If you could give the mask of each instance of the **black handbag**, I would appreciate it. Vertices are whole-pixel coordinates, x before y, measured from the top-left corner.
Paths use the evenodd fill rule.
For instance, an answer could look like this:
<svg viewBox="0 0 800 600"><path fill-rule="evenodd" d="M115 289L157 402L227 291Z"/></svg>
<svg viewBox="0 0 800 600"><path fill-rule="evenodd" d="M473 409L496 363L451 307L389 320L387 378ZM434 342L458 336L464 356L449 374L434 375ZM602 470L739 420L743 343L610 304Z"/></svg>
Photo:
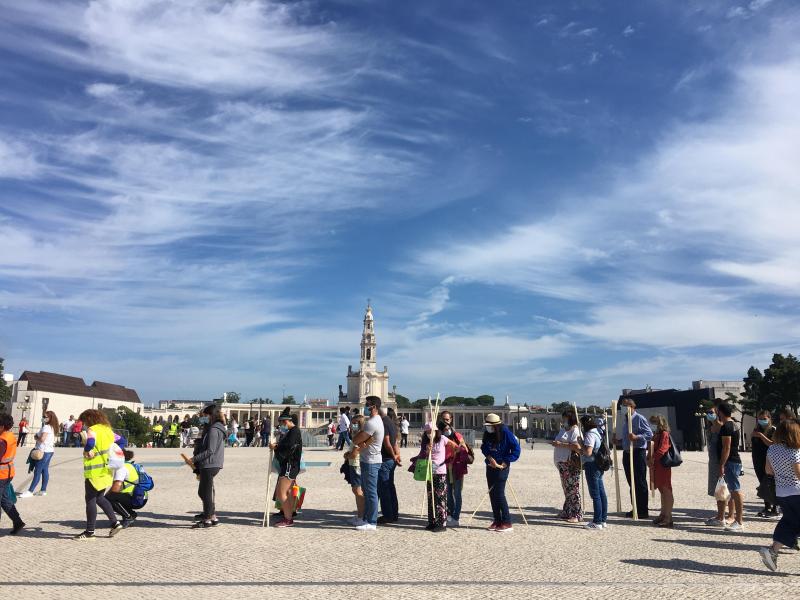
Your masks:
<svg viewBox="0 0 800 600"><path fill-rule="evenodd" d="M660 458L661 465L666 468L672 468L680 466L683 461L681 455L670 434L669 433L670 446L667 452Z"/></svg>

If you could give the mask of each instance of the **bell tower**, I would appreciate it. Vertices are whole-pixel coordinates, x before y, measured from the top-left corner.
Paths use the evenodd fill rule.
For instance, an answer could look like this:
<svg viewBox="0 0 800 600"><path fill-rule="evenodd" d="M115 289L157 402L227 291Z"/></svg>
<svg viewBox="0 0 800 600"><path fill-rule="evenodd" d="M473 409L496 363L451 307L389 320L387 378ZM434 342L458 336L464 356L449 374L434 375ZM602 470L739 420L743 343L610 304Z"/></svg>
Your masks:
<svg viewBox="0 0 800 600"><path fill-rule="evenodd" d="M362 373L376 370L376 345L374 329L374 320L370 302L369 299L363 322L363 326L361 346L361 356L360 363Z"/></svg>

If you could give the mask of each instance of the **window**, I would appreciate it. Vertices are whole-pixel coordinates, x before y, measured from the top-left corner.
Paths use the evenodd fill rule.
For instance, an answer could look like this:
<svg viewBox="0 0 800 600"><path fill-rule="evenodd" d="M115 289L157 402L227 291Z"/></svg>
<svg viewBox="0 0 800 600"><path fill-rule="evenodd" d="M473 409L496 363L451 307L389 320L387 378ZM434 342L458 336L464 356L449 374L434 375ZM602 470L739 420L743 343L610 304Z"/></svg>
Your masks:
<svg viewBox="0 0 800 600"><path fill-rule="evenodd" d="M371 360L371 349L368 348L366 351L366 360Z"/></svg>

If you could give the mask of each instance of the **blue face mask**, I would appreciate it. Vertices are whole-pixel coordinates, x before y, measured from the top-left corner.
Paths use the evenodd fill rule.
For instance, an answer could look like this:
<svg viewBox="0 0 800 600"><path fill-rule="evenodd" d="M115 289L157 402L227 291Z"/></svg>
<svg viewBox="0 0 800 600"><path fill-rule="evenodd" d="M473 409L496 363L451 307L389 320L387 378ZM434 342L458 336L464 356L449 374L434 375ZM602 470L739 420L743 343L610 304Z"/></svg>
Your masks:
<svg viewBox="0 0 800 600"><path fill-rule="evenodd" d="M279 429L282 433L286 433L288 431L288 427L285 425L280 425Z"/></svg>
<svg viewBox="0 0 800 600"><path fill-rule="evenodd" d="M713 422L717 420L717 417L715 413L708 413L706 414L706 418L709 422Z"/></svg>
<svg viewBox="0 0 800 600"><path fill-rule="evenodd" d="M208 424L209 422L209 417L207 416L203 416L199 418L199 423L203 425Z"/></svg>
<svg viewBox="0 0 800 600"><path fill-rule="evenodd" d="M357 433L359 430L360 429L358 425L353 425L351 428L351 430L355 433Z"/></svg>
<svg viewBox="0 0 800 600"><path fill-rule="evenodd" d="M769 425L769 420L763 419L758 419L758 424L763 427L765 427Z"/></svg>

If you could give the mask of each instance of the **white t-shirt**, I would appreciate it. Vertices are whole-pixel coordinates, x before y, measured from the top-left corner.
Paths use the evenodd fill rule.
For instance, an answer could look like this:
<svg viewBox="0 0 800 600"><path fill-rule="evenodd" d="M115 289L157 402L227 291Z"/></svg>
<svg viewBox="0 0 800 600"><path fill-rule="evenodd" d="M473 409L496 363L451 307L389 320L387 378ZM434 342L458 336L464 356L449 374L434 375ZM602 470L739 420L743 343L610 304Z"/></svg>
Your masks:
<svg viewBox="0 0 800 600"><path fill-rule="evenodd" d="M123 462L123 465L115 469L113 475L113 481L126 481L128 474L128 472Z"/></svg>
<svg viewBox="0 0 800 600"><path fill-rule="evenodd" d="M364 427L364 431L372 436L368 446L361 452L361 462L369 464L382 463L381 449L384 439L384 426L380 415L377 415L367 420Z"/></svg>
<svg viewBox="0 0 800 600"><path fill-rule="evenodd" d="M797 477L794 468L794 464L800 464L800 449L791 449L782 444L772 444L767 451L767 458L773 469L775 475L776 497L783 497L800 495L800 481Z"/></svg>
<svg viewBox="0 0 800 600"><path fill-rule="evenodd" d="M339 433L346 432L349 430L350 424L350 420L345 413L341 413L338 420L338 429Z"/></svg>
<svg viewBox="0 0 800 600"><path fill-rule="evenodd" d="M54 447L55 441L53 429L49 424L44 424L39 432L39 439L37 442L35 447L45 453L50 453L54 452Z"/></svg>
<svg viewBox="0 0 800 600"><path fill-rule="evenodd" d="M62 425L62 431L71 432L74 425L74 420L69 420L63 424Z"/></svg>
<svg viewBox="0 0 800 600"><path fill-rule="evenodd" d="M408 420L404 418L401 422L401 433L404 434L408 434L409 432L409 422Z"/></svg>
<svg viewBox="0 0 800 600"><path fill-rule="evenodd" d="M574 426L566 430L562 427L554 439L554 441L563 442L572 444L578 442L580 437L577 426ZM554 463L567 462L571 453L571 449L566 447L554 447Z"/></svg>
<svg viewBox="0 0 800 600"><path fill-rule="evenodd" d="M599 449L602 442L601 436L595 427L587 432L584 437L583 444L584 447L593 447L593 452L591 456L586 456L581 453L581 462L584 464L588 462L594 462L594 453Z"/></svg>

